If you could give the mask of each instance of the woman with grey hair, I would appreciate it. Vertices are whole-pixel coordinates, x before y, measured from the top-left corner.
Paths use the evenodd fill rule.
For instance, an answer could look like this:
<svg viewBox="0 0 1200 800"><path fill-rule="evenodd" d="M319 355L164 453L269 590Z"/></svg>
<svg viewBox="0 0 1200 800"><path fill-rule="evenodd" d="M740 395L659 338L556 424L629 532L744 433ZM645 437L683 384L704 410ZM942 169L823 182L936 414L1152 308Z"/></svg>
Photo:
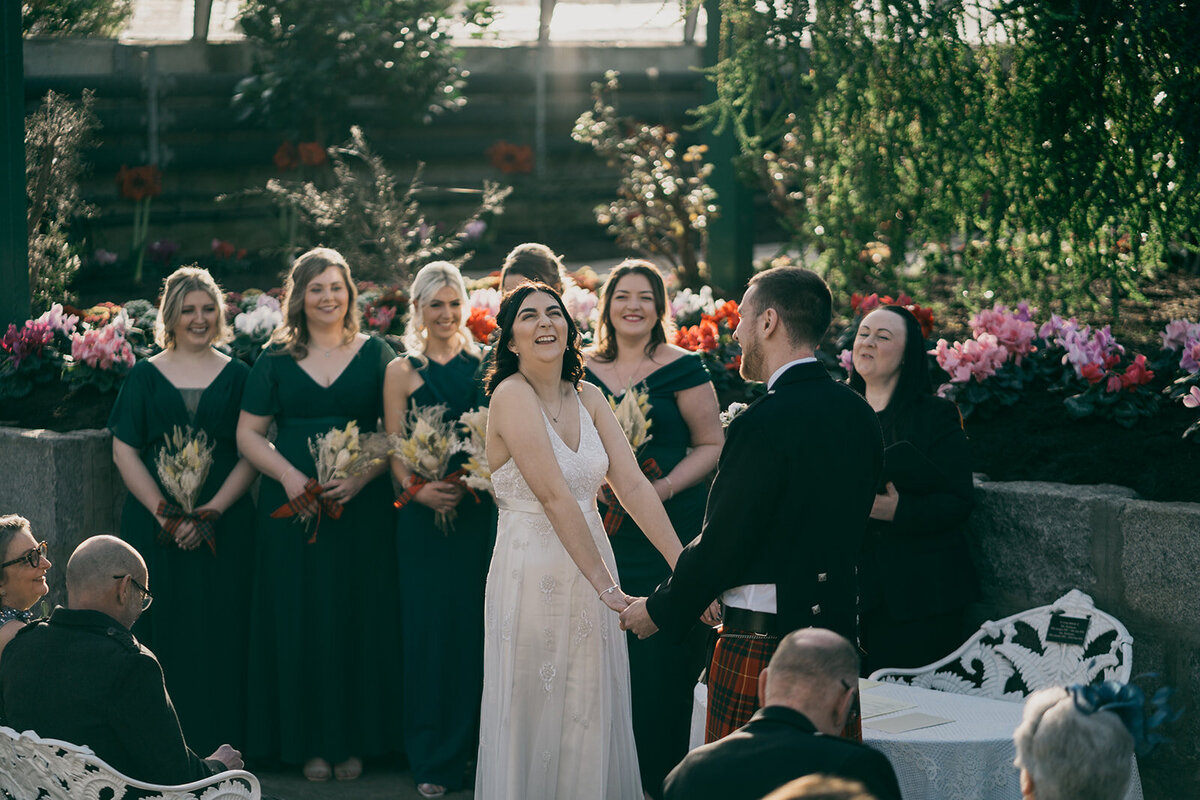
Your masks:
<svg viewBox="0 0 1200 800"><path fill-rule="evenodd" d="M1124 797L1130 780L1135 741L1121 716L1088 699L1090 687L1077 686L1068 688L1055 687L1036 692L1027 698L1022 721L1014 733L1016 752L1015 764L1021 771L1021 791L1025 800L1118 800ZM1141 715L1141 694L1138 690L1136 714Z"/></svg>
<svg viewBox="0 0 1200 800"><path fill-rule="evenodd" d="M406 754L420 795L433 798L463 788L468 764L475 754L483 677L483 593L496 525L496 508L486 493L464 498L463 486L450 481L419 481L398 458L392 460L392 473L404 489L396 529L402 607L403 653L403 721ZM440 260L419 269L410 287L411 309L405 338L406 356L389 364L384 381L384 421L388 433L402 433L408 413L418 407L442 407L441 419L450 423L476 407L488 405L479 378L483 351L464 324L468 313L466 287L458 268ZM439 529L438 514L454 513L451 530ZM447 469L453 471L466 461L466 453L453 455Z"/></svg>

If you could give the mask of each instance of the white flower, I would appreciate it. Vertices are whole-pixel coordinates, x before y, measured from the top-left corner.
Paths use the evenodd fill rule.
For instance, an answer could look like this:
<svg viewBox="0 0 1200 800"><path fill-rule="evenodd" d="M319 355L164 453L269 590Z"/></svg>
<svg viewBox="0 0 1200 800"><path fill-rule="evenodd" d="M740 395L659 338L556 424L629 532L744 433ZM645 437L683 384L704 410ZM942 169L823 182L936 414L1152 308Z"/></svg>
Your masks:
<svg viewBox="0 0 1200 800"><path fill-rule="evenodd" d="M248 336L253 339L264 339L282 323L283 316L276 302L274 307L269 303L262 303L252 311L240 313L234 320L234 328L237 333Z"/></svg>
<svg viewBox="0 0 1200 800"><path fill-rule="evenodd" d="M490 316L494 317L498 314L501 297L500 291L493 288L479 288L469 294L468 301L468 310L471 308L481 308L486 310Z"/></svg>

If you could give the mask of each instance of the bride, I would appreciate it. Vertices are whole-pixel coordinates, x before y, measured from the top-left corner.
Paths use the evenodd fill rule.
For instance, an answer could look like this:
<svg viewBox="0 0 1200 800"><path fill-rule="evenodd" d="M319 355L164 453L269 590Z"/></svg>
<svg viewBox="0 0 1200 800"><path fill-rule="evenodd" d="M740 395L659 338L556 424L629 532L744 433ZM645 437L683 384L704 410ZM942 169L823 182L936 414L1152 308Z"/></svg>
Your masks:
<svg viewBox="0 0 1200 800"><path fill-rule="evenodd" d="M632 725L627 650L617 615L631 600L619 588L615 563L594 500L604 480L672 568L682 547L654 490L641 471L607 402L597 387L580 381L583 369L578 332L558 294L544 284L525 283L505 296L497 317L500 333L486 387L491 397L486 451L500 512L497 539L486 585L485 613L484 688L475 797L479 800L551 800L555 798L642 800Z"/></svg>

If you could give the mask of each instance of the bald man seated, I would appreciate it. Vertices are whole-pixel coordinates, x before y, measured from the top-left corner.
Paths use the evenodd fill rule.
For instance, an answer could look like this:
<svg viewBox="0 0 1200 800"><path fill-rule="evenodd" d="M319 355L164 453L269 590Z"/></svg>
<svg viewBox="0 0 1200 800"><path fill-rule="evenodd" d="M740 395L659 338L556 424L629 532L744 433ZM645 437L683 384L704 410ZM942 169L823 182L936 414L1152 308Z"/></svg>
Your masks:
<svg viewBox="0 0 1200 800"><path fill-rule="evenodd" d="M855 649L845 637L827 629L805 628L786 635L758 680L760 708L747 724L722 739L693 750L664 780L664 800L756 800L794 779L816 773L861 781L877 800L901 800L900 788L891 764L883 754L867 745L839 737L854 705L860 663Z"/></svg>
<svg viewBox="0 0 1200 800"><path fill-rule="evenodd" d="M187 747L156 656L136 640L129 629L150 604L149 578L144 560L132 547L116 537L103 535L87 539L72 553L66 569L68 607L56 607L48 620L27 626L9 643L0 662L0 722L18 731L32 730L43 738L53 738L88 747L113 768L131 778L147 783L179 785L243 766L241 754L226 743L207 759L202 759Z"/></svg>

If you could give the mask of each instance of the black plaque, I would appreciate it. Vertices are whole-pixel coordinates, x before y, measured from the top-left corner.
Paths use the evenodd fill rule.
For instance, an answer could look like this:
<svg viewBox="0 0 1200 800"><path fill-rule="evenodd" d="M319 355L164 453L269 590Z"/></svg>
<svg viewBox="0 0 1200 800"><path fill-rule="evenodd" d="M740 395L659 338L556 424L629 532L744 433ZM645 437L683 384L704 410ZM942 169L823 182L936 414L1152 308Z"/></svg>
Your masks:
<svg viewBox="0 0 1200 800"><path fill-rule="evenodd" d="M1090 621L1090 617L1071 617L1061 613L1056 613L1051 616L1046 636L1046 641L1072 645L1078 645L1082 646L1085 642Z"/></svg>

